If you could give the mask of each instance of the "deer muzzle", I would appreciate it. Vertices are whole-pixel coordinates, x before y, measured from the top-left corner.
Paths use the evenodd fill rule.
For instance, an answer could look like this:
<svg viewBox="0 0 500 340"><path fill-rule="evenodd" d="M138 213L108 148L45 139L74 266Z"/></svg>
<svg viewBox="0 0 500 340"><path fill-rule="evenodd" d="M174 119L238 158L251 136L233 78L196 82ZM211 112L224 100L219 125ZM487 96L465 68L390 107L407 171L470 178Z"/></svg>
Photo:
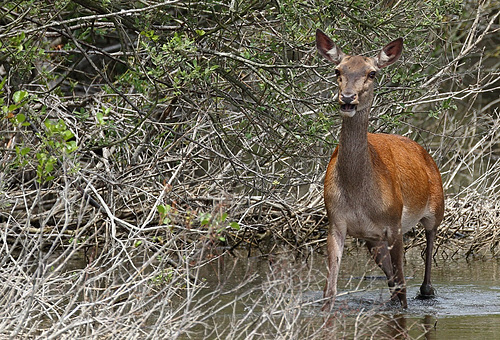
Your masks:
<svg viewBox="0 0 500 340"><path fill-rule="evenodd" d="M340 109L341 115L344 116L351 117L355 114L357 106L359 102L358 100L358 96L354 93L342 93L339 97Z"/></svg>

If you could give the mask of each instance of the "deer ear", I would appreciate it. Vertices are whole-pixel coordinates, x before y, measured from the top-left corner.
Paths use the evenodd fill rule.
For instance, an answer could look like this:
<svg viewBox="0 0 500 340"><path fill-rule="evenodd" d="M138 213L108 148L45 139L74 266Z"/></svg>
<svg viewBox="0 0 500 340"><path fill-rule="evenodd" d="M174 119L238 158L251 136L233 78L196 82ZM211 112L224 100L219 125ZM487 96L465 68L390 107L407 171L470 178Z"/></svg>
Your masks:
<svg viewBox="0 0 500 340"><path fill-rule="evenodd" d="M316 44L318 52L326 59L336 64L339 64L341 60L346 56L335 44L332 39L331 39L324 33L321 30L317 29L316 34Z"/></svg>
<svg viewBox="0 0 500 340"><path fill-rule="evenodd" d="M398 38L385 46L379 53L376 58L378 68L382 68L388 66L392 64L399 59L402 53L403 45L403 38Z"/></svg>

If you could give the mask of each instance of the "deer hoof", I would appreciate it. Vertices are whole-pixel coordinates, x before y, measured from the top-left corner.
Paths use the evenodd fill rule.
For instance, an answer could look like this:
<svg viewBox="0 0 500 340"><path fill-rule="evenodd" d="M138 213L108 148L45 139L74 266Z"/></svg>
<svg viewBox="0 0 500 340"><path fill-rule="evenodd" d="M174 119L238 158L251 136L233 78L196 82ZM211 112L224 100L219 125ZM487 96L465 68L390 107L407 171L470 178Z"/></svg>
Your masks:
<svg viewBox="0 0 500 340"><path fill-rule="evenodd" d="M420 287L420 291L418 295L417 294L417 299L430 299L435 297L435 291L433 287L429 284L430 285L423 285Z"/></svg>

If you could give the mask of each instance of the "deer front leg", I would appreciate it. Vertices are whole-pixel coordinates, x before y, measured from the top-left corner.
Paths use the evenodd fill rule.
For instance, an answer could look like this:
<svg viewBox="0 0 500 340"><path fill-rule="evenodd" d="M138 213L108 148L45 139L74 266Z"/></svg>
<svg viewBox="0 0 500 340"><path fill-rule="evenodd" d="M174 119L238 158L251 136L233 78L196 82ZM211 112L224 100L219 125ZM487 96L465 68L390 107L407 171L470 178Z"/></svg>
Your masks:
<svg viewBox="0 0 500 340"><path fill-rule="evenodd" d="M328 266L328 275L326 284L324 290L324 297L326 300L322 308L323 311L330 311L334 304L337 291L337 281L339 269L343 251L345 239L345 235L337 230L329 231L327 238Z"/></svg>

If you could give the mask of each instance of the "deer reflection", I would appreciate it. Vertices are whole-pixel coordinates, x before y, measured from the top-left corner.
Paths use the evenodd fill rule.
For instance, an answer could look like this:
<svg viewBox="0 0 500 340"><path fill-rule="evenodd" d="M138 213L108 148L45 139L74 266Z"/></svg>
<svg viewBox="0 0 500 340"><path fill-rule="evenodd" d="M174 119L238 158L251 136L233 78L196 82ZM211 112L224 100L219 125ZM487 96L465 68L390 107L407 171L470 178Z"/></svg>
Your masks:
<svg viewBox="0 0 500 340"><path fill-rule="evenodd" d="M426 315L419 319L412 318L404 314L376 314L372 311L361 311L356 315L345 316L346 314L337 313L329 314L324 324L324 339L362 339L366 338L379 339L410 339L415 338L432 339L436 339L434 330L436 322L435 317L431 315Z"/></svg>

